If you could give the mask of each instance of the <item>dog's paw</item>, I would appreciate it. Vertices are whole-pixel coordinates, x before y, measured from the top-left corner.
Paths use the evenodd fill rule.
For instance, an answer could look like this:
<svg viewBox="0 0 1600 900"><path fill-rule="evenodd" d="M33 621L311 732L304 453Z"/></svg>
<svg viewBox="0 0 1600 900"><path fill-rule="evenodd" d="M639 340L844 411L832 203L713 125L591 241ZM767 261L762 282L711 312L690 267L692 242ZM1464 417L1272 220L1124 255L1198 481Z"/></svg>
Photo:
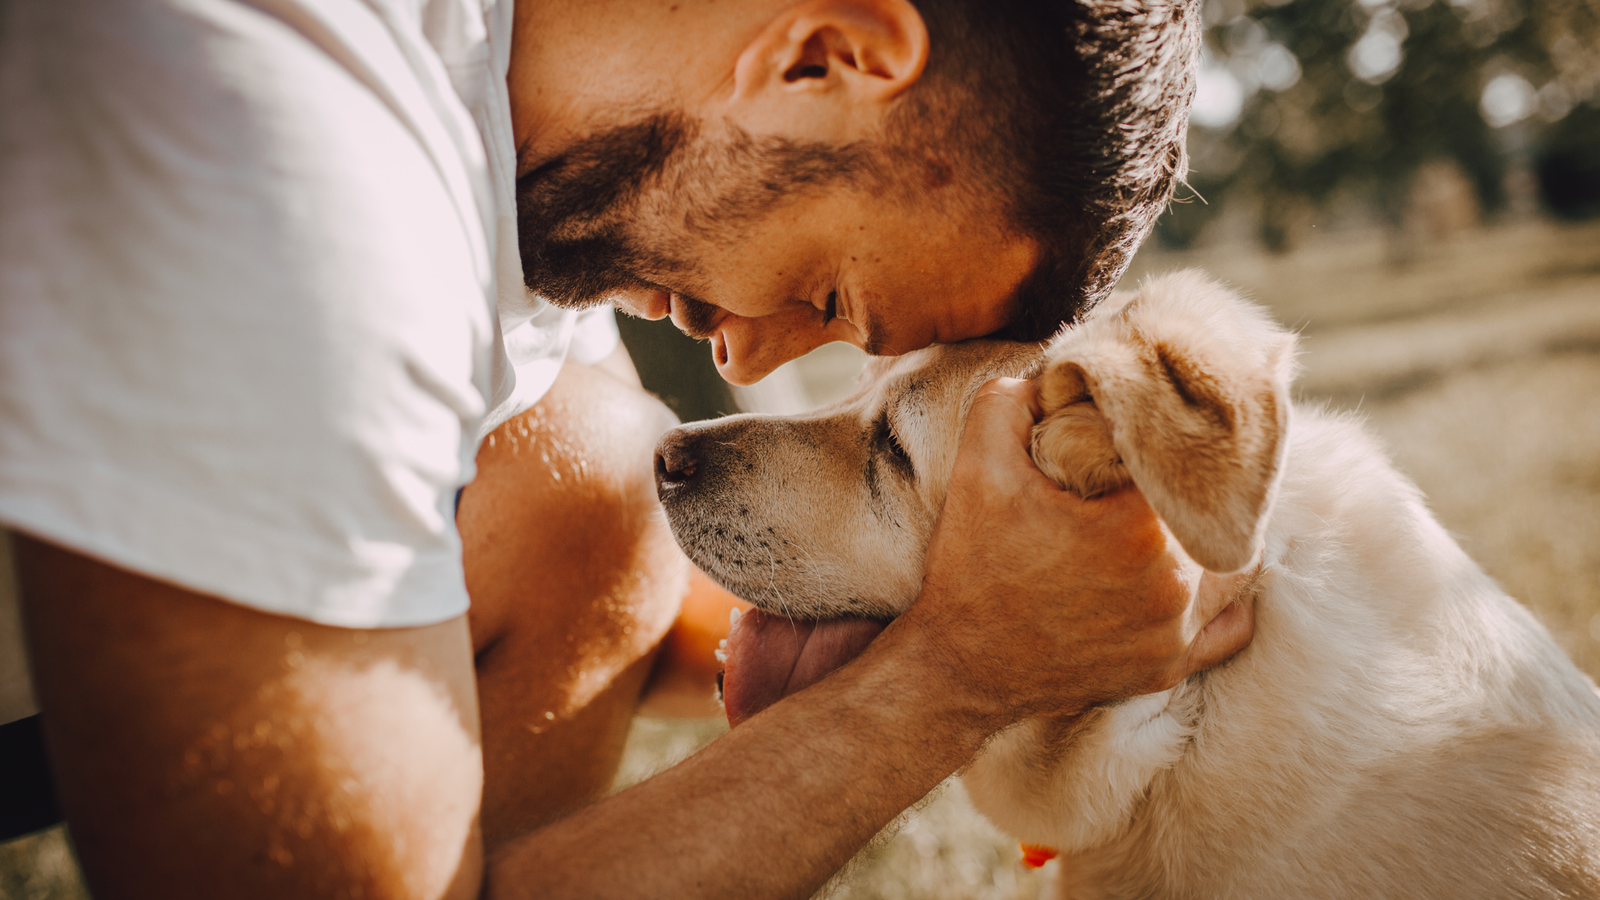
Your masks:
<svg viewBox="0 0 1600 900"><path fill-rule="evenodd" d="M1040 470L1055 482L1087 499L1109 493L1128 484L1131 479L1113 443L1109 425L1089 394L1082 369L1073 362L1058 361L1048 364L1039 378L1039 398L1043 414L1032 435L1031 453Z"/></svg>

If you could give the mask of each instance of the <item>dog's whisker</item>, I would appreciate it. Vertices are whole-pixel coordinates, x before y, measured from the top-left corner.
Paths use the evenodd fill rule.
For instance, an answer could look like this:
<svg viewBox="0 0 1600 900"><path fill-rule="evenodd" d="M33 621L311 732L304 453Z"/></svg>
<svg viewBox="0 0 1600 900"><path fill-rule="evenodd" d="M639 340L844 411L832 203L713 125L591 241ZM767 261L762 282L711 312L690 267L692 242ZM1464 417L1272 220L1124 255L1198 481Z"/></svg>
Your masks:
<svg viewBox="0 0 1600 900"><path fill-rule="evenodd" d="M790 624L793 632L798 642L798 629L797 620L786 599L776 585L776 559L769 548L763 547L769 558L769 580L768 591L778 602Z"/></svg>
<svg viewBox="0 0 1600 900"><path fill-rule="evenodd" d="M790 540L786 538L782 538L783 543L790 545L805 555L807 574L814 575L820 571L820 568L811 552L797 542Z"/></svg>

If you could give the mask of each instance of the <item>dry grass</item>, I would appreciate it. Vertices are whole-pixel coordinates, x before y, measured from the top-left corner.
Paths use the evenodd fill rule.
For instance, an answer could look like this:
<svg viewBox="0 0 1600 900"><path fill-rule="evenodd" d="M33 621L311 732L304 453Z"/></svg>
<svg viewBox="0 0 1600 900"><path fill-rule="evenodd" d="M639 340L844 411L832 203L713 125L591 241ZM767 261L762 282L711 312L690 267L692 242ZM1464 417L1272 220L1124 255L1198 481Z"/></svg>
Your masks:
<svg viewBox="0 0 1600 900"><path fill-rule="evenodd" d="M1390 447L1398 464L1426 491L1440 519L1508 591L1532 607L1584 669L1600 676L1600 226L1560 228L1531 224L1468 235L1430 250L1404 271L1391 268L1379 238L1370 235L1333 239L1286 258L1245 251L1142 255L1134 275L1201 265L1253 294L1303 333L1303 397L1361 411ZM1047 877L1020 869L1017 848L973 812L957 786L937 797L870 857L840 893L843 897L943 900L1039 897ZM63 836L57 830L0 847L0 900L51 900L82 897ZM721 732L719 724L641 721L635 727L620 783L631 783L681 758ZM846 393L861 357L835 345L796 365L815 402Z"/></svg>
<svg viewBox="0 0 1600 900"><path fill-rule="evenodd" d="M63 826L49 829L0 845L0 900L87 900L89 895L82 882Z"/></svg>

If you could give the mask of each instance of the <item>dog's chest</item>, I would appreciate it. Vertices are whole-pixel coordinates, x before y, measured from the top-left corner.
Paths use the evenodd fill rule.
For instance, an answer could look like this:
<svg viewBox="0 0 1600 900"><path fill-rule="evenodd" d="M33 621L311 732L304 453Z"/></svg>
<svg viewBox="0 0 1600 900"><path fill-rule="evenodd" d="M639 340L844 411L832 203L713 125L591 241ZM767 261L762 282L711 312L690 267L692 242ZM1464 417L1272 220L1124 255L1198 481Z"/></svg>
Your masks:
<svg viewBox="0 0 1600 900"><path fill-rule="evenodd" d="M1050 718L1026 721L996 737L962 777L975 806L1001 828L1027 843L1045 845L1067 855L1107 843L1126 830L1153 777L1178 761L1193 732L1199 708L1199 688L1191 682L1169 691L1138 697L1115 706L1097 709L1071 725Z"/></svg>

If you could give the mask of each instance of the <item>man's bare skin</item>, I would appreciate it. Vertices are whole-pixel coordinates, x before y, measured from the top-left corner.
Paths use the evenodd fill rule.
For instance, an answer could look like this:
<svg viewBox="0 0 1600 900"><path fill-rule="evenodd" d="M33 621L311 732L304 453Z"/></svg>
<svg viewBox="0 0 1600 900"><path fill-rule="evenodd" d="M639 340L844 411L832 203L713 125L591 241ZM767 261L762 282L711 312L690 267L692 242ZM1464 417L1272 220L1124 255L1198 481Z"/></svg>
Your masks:
<svg viewBox="0 0 1600 900"><path fill-rule="evenodd" d="M19 534L17 564L48 739L79 855L97 897L712 897L804 897L896 814L966 762L989 734L1030 715L1075 716L1095 703L1164 688L1244 647L1252 622L1221 585L1185 581L1142 497L1131 490L1088 503L1063 493L1035 470L1025 451L1033 412L1030 385L996 382L974 405L919 601L852 664L760 713L686 763L619 795L601 799L686 574L655 511L647 467L661 409L624 382L572 369L535 408L503 426L479 452L480 477L463 494L460 523L472 613L434 626L356 632L263 613L164 583ZM872 134L926 65L929 37L905 0L564 3L518 2L510 86L521 174L632 106L660 104L761 135L849 141ZM839 338L889 353L984 334L1002 325L1038 251L994 211L944 201L930 191L927 215L872 196L818 192L750 226L737 242L681 246L693 269L643 274L614 298L623 309L705 331L725 378L748 382L812 347ZM644 240L673 246L681 211L662 198L629 221ZM1007 523L1008 541L988 541L996 522Z"/></svg>
<svg viewBox="0 0 1600 900"><path fill-rule="evenodd" d="M1032 387L1003 381L986 390L973 410L921 598L864 655L834 675L763 712L685 763L649 781L518 837L510 834L597 797L608 780L653 647L671 616L659 601L621 608L584 627L654 635L615 643L610 657L568 656L598 677L527 682L521 692L497 671L491 627L462 619L423 628L351 631L261 613L179 589L19 535L18 560L40 695L69 822L88 878L100 897L468 897L486 888L495 896L785 897L806 895L892 817L966 762L990 733L1027 715L1072 714L1105 699L1161 689L1232 654L1248 639L1249 613L1220 591L1191 597L1143 499L1132 491L1085 503L1045 482L1025 455ZM571 647L567 622L528 615L526 635L505 634L505 646ZM482 811L504 841L485 864L478 812L486 757L493 777ZM1082 592L1069 604L1037 586L1086 564ZM998 519L1018 523L1017 539L999 544L979 540ZM507 719L480 730L477 694ZM945 545L985 548L981 554L937 552ZM993 616L997 596L1019 616ZM567 711L544 720L545 706ZM544 564L572 567L571 556Z"/></svg>
<svg viewBox="0 0 1600 900"><path fill-rule="evenodd" d="M469 612L482 721L486 789L483 813L485 840L491 847L599 797L611 784L629 725L651 671L657 648L677 614L689 567L655 512L651 441L675 420L657 400L594 368L568 364L552 391L534 409L491 432L478 453L479 475L463 494L458 516L472 608Z"/></svg>

